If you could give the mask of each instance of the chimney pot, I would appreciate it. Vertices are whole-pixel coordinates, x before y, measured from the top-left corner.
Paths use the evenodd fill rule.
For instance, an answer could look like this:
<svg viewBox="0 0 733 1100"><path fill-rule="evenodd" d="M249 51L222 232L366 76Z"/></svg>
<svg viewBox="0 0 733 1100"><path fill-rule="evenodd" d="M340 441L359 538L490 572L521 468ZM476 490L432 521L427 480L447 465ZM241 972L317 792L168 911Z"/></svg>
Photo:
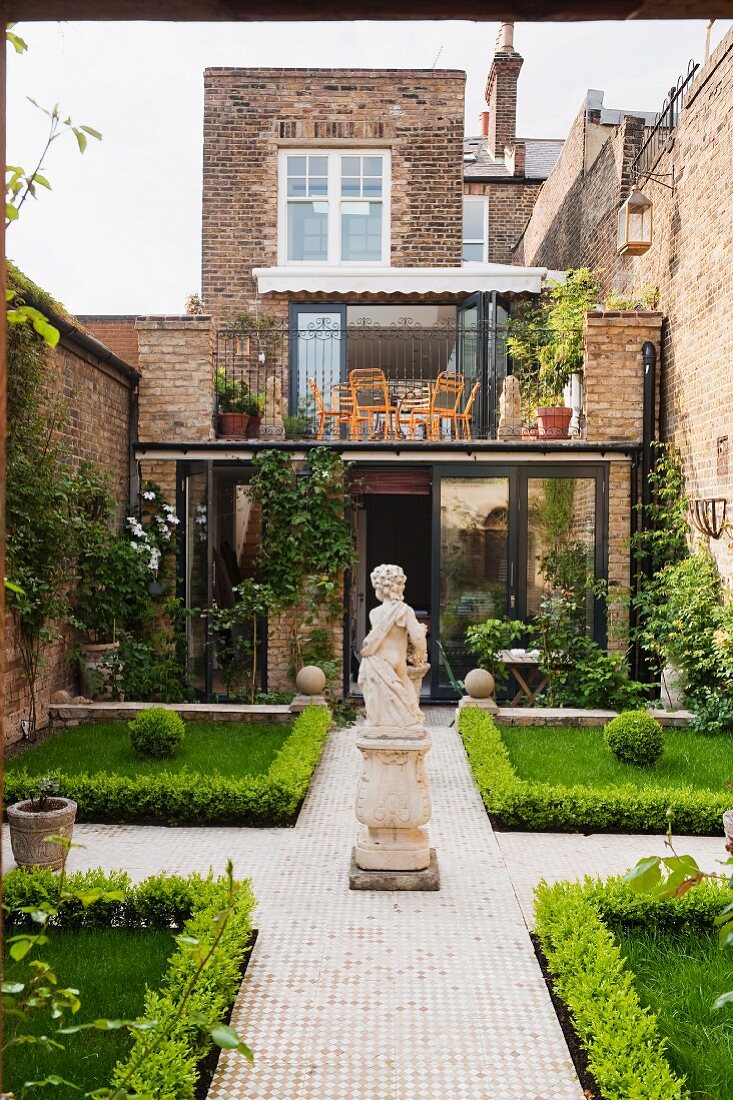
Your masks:
<svg viewBox="0 0 733 1100"><path fill-rule="evenodd" d="M479 114L480 128L480 134L485 137L488 136L489 128L489 116L490 112L488 110L484 110Z"/></svg>

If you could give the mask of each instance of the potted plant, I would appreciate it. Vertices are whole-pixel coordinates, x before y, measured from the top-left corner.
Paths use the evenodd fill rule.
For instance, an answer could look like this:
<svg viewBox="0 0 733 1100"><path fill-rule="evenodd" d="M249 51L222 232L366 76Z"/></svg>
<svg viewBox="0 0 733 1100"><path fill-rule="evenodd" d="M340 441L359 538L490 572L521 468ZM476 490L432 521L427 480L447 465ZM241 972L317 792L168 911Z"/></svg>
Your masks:
<svg viewBox="0 0 733 1100"><path fill-rule="evenodd" d="M567 438L573 410L565 404L564 392L572 376L583 371L583 329L585 313L596 306L600 285L594 273L586 268L567 272L564 281L551 282L541 301L519 305L510 319L507 348L512 358L514 372L519 378L524 406L536 403L537 435L541 437Z"/></svg>
<svg viewBox="0 0 733 1100"><path fill-rule="evenodd" d="M223 437L234 438L246 438L249 419L249 411L252 406L251 395L245 379L227 377L224 368L220 367L216 373L216 386L218 421L218 434Z"/></svg>
<svg viewBox="0 0 733 1100"><path fill-rule="evenodd" d="M50 777L45 777L38 783L37 798L33 797L8 806L7 811L12 851L16 863L21 867L38 867L58 871L63 865L66 855L66 847L52 838L62 838L71 841L78 806L75 801L58 795L58 781Z"/></svg>
<svg viewBox="0 0 733 1100"><path fill-rule="evenodd" d="M247 430L247 438L258 438L259 434L261 418L264 414L265 404L265 395L261 393L250 393L247 404L247 411L249 415L249 420Z"/></svg>

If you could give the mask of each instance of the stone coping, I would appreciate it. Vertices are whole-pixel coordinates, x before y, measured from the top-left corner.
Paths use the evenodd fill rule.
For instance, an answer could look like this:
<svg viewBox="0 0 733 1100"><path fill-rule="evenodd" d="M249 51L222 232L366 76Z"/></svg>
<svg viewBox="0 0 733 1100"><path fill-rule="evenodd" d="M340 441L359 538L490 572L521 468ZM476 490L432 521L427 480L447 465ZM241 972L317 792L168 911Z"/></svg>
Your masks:
<svg viewBox="0 0 733 1100"><path fill-rule="evenodd" d="M133 718L141 712L155 706L174 711L185 721L233 721L278 722L288 721L294 716L289 705L259 705L208 703L185 703L179 704L124 702L91 702L82 704L52 704L49 709L49 720L53 728L76 725L84 722L107 721Z"/></svg>
<svg viewBox="0 0 733 1100"><path fill-rule="evenodd" d="M498 725L511 726L602 726L617 715L618 711L608 710L591 710L576 708L516 707L501 707L493 716ZM694 717L692 713L686 710L667 711L661 710L649 710L650 714L666 727L686 727Z"/></svg>

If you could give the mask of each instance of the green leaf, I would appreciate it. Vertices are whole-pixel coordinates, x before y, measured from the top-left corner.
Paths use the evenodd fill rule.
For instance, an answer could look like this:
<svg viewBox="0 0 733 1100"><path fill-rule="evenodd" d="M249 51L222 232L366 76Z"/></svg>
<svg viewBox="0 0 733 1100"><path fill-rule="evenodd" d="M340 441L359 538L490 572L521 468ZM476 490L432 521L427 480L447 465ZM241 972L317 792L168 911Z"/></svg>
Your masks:
<svg viewBox="0 0 733 1100"><path fill-rule="evenodd" d="M102 134L95 129L86 125L81 125L80 128L84 132L97 140L102 140Z"/></svg>
<svg viewBox="0 0 733 1100"><path fill-rule="evenodd" d="M62 1086L68 1087L78 1092L83 1092L83 1089L58 1075L52 1074L43 1079L32 1081L25 1081L23 1087L24 1089L39 1088L51 1086L55 1087Z"/></svg>
<svg viewBox="0 0 733 1100"><path fill-rule="evenodd" d="M72 127L72 131L76 138L79 148L80 153L84 153L87 146L87 139L84 133L78 127Z"/></svg>
<svg viewBox="0 0 733 1100"><path fill-rule="evenodd" d="M21 961L30 951L34 945L33 940L25 938L18 939L11 943L9 950L11 958L15 961Z"/></svg>
<svg viewBox="0 0 733 1100"><path fill-rule="evenodd" d="M28 50L27 43L21 37L10 30L8 25L6 29L6 38L9 43L13 45L16 53L21 54Z"/></svg>
<svg viewBox="0 0 733 1100"><path fill-rule="evenodd" d="M51 191L51 185L47 178L39 173L35 173L33 177L34 183L38 184Z"/></svg>
<svg viewBox="0 0 733 1100"><path fill-rule="evenodd" d="M219 1024L210 1029L210 1035L214 1043L222 1049L230 1049L235 1050L242 1054L250 1063L254 1063L254 1056L251 1050L239 1037L236 1031L228 1025L223 1024Z"/></svg>
<svg viewBox="0 0 733 1100"><path fill-rule="evenodd" d="M623 876L623 881L627 882L636 892L649 892L654 888L661 878L660 857L648 857L641 860Z"/></svg>
<svg viewBox="0 0 733 1100"><path fill-rule="evenodd" d="M19 212L16 207L9 203L6 203L6 217L8 221L16 221L19 217Z"/></svg>

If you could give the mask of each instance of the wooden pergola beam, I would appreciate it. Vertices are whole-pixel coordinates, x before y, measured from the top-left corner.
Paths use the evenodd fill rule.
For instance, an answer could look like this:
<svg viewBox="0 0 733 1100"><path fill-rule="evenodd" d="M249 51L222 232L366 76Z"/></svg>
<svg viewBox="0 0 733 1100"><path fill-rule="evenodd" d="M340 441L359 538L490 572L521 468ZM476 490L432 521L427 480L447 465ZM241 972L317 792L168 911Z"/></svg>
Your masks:
<svg viewBox="0 0 733 1100"><path fill-rule="evenodd" d="M509 6L505 0L354 0L320 0L307 4L293 0L11 0L6 5L6 18L12 21L72 20L145 20L202 22L215 21L249 22L258 21L371 20L461 20L488 21L507 20L520 22L726 18L731 16L731 0L516 0Z"/></svg>

